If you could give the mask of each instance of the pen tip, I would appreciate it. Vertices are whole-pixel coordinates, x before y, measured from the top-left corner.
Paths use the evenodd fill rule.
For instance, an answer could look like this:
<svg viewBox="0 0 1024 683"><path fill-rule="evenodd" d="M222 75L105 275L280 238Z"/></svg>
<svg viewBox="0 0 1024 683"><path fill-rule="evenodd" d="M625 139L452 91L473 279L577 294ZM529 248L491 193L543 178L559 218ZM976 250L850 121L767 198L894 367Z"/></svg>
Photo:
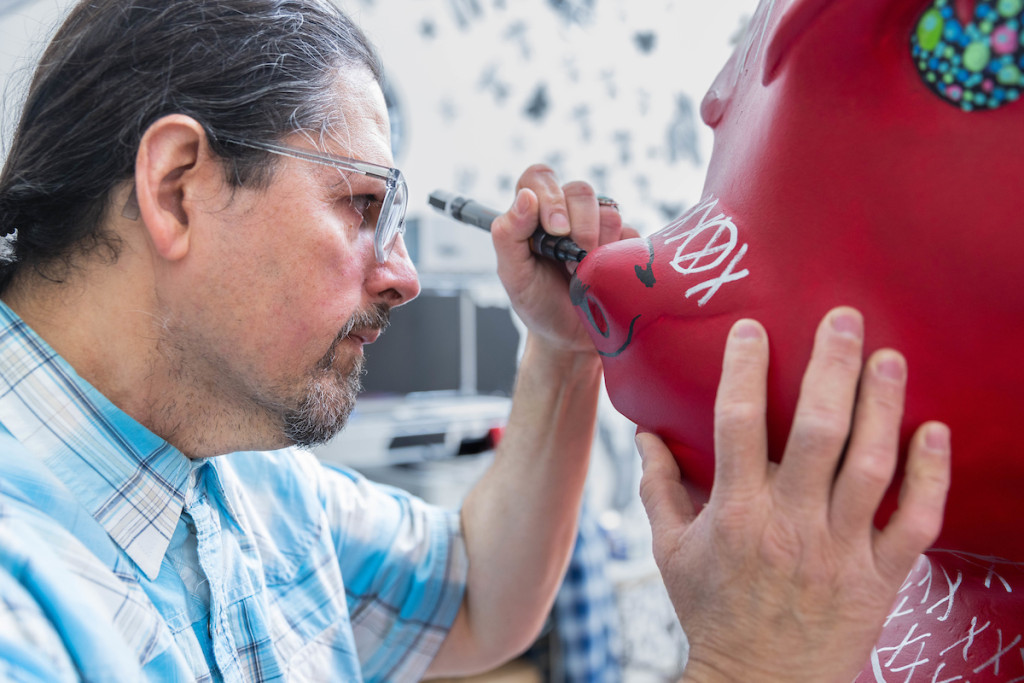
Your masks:
<svg viewBox="0 0 1024 683"><path fill-rule="evenodd" d="M447 206L447 202L441 193L436 192L429 195L429 204L435 208L444 211Z"/></svg>

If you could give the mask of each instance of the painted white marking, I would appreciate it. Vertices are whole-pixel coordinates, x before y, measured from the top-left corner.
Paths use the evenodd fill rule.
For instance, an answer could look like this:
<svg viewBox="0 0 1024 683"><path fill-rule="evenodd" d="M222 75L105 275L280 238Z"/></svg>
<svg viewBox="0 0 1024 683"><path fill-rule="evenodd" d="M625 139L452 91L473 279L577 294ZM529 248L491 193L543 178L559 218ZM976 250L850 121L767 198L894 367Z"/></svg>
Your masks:
<svg viewBox="0 0 1024 683"><path fill-rule="evenodd" d="M963 676L958 675L953 678L945 679L941 681L938 680L938 676L941 672L944 667L945 667L945 663L940 663L933 674L932 683L952 683L963 680Z"/></svg>
<svg viewBox="0 0 1024 683"><path fill-rule="evenodd" d="M744 244L736 256L718 277L691 288L686 293L686 299L707 288L708 292L698 301L698 306L704 306L719 290L724 284L739 280L749 275L749 270L745 269L737 272L733 272L734 268L747 252L748 245Z"/></svg>
<svg viewBox="0 0 1024 683"><path fill-rule="evenodd" d="M998 642L997 651L995 655L983 664L974 670L974 673L978 673L992 665L993 667L993 673L999 675L999 665L1003 656L1017 645L1021 641L1022 636L1018 634L1011 644L1004 649L1002 646L1002 630L997 628Z"/></svg>
<svg viewBox="0 0 1024 683"><path fill-rule="evenodd" d="M914 612L913 608L902 611L900 611L904 606L908 599L908 596L904 596L895 608L892 613L889 614L884 625L884 628L888 626L892 619L908 615Z"/></svg>
<svg viewBox="0 0 1024 683"><path fill-rule="evenodd" d="M738 228L730 217L721 212L712 215L712 211L717 207L719 200L710 195L662 232L665 245L679 242L670 262L671 267L682 275L686 276L713 271L722 267L737 248L739 241ZM688 289L685 294L687 299L705 291L697 304L702 307L726 284L749 276L749 269L738 270L737 266L748 251L749 245L744 243L736 254L718 275ZM689 229L683 230L693 217L700 215L695 226Z"/></svg>
<svg viewBox="0 0 1024 683"><path fill-rule="evenodd" d="M931 633L924 633L916 637L912 637L920 624L914 623L911 627L900 644L896 646L891 646L877 649L879 653L892 651L894 653L885 664L887 668L891 667L893 663L905 647L909 645L931 636Z"/></svg>
<svg viewBox="0 0 1024 683"><path fill-rule="evenodd" d="M875 678L876 683L887 683L882 672L877 648L872 650L870 660L873 674Z"/></svg>
<svg viewBox="0 0 1024 683"><path fill-rule="evenodd" d="M961 571L957 570L957 578L955 582L951 581L949 576L944 567L942 570L947 582L949 590L948 595L931 606L925 613L931 614L937 607L945 602L947 606L946 612L943 616L938 618L938 621L943 622L947 620L951 612L954 602L955 595L964 578Z"/></svg>
<svg viewBox="0 0 1024 683"><path fill-rule="evenodd" d="M967 636L957 641L942 651L939 656L943 656L948 652L962 643L965 643L962 653L964 662L967 662L969 650L973 644L976 636L982 633L991 625L990 621L986 622L980 629L976 629L978 619L976 615L972 619Z"/></svg>

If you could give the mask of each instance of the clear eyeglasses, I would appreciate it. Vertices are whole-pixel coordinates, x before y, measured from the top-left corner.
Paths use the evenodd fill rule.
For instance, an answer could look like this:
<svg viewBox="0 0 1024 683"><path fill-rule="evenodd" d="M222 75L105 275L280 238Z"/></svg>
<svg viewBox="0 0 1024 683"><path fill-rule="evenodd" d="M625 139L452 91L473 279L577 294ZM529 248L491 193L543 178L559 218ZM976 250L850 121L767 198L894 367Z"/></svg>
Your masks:
<svg viewBox="0 0 1024 683"><path fill-rule="evenodd" d="M345 157L319 153L283 145L224 137L217 137L221 141L261 150L274 154L354 172L385 181L385 196L380 204L373 202L364 218L365 223L375 225L374 242L376 260L381 264L387 261L398 239L405 231L405 217L408 200L408 189L403 174L397 169Z"/></svg>

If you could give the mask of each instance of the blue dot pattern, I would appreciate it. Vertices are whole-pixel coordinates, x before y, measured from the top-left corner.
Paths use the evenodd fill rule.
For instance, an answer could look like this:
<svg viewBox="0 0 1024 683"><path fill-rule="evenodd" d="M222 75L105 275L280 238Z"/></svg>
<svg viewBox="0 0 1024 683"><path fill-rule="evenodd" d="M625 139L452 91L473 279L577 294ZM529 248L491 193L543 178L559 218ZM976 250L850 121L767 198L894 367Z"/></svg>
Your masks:
<svg viewBox="0 0 1024 683"><path fill-rule="evenodd" d="M1020 98L1024 84L1024 33L1021 29L1024 12L1024 0L979 0L971 21L965 25L959 19L950 0L935 0L920 18L911 37L912 56L925 83L944 100L965 111L982 111L995 109Z"/></svg>

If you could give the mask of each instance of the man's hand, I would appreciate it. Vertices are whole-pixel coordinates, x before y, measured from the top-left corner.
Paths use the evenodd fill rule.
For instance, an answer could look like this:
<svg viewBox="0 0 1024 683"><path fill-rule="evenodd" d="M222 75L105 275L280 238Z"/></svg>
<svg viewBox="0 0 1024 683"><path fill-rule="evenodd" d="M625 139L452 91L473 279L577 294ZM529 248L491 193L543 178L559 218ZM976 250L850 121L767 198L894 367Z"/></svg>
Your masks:
<svg viewBox="0 0 1024 683"><path fill-rule="evenodd" d="M539 258L529 250L528 240L539 224L552 235L568 235L582 248L589 251L603 244L638 235L634 229L624 228L618 211L612 206L600 206L593 188L585 182L574 182L561 186L551 169L542 165L535 165L526 170L519 179L515 201L511 209L493 222L492 235L498 259L498 274L511 299L512 306L529 329L556 348L575 351L593 351L593 345L573 309L568 293L568 276L575 264L568 265Z"/></svg>
<svg viewBox="0 0 1024 683"><path fill-rule="evenodd" d="M641 495L653 528L655 558L692 647L684 681L850 682L863 667L904 578L939 533L949 481L950 448L948 427L936 422L921 426L912 439L898 510L882 530L874 529L873 516L895 470L906 379L906 361L893 350L879 350L862 366L863 319L856 310L841 307L830 312L819 327L785 452L779 465L769 462L765 427L768 344L764 329L756 321L739 321L729 334L715 410L716 476L709 504L696 515L670 452L653 434L639 434L637 441L644 456Z"/></svg>

